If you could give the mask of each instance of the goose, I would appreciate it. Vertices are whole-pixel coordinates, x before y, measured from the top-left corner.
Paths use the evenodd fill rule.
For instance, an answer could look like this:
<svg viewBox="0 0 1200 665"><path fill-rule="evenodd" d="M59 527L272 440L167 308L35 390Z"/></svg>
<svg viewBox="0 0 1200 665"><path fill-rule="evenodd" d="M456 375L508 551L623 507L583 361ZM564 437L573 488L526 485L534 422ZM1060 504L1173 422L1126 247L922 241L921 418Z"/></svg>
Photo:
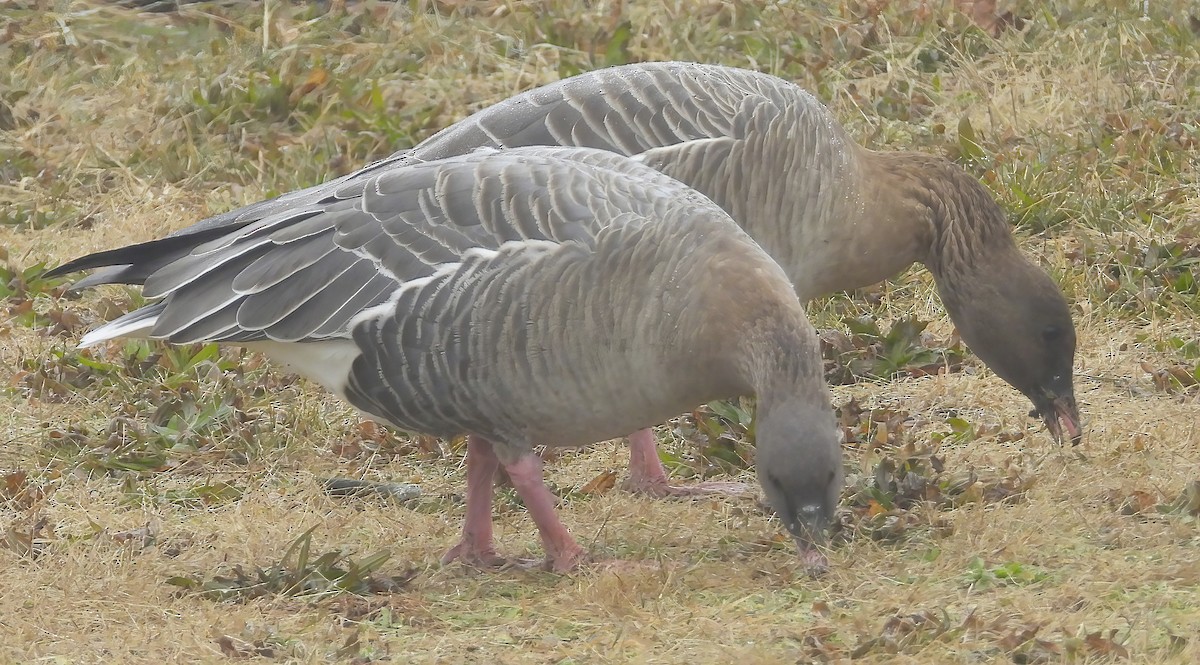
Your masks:
<svg viewBox="0 0 1200 665"><path fill-rule="evenodd" d="M100 264L126 264L152 302L84 335L81 347L121 337L147 337L172 343L223 342L255 349L312 379L368 416L405 430L445 437L468 435L466 513L461 540L442 559L486 566L501 565L491 537L494 474L503 465L536 525L551 569L568 572L588 557L559 519L533 445L584 445L655 425L710 399L753 393L758 399L757 466L762 492L796 541L806 570L820 572L828 563L820 548L843 485L841 453L815 331L783 270L719 206L676 180L614 153L584 148L532 147L502 151L486 150L429 161L398 162L326 190L322 196L253 221L129 246L63 265L57 274Z"/></svg>
<svg viewBox="0 0 1200 665"><path fill-rule="evenodd" d="M346 184L358 182L397 164L460 155L480 147L507 148L536 145L573 145L611 151L643 163L700 191L729 213L786 271L801 301L877 283L919 261L931 271L944 305L968 347L1001 378L1025 395L1056 441L1082 437L1073 386L1075 331L1065 298L1051 277L1019 251L999 206L979 182L947 160L918 153L872 151L857 145L818 100L797 85L767 74L723 66L668 62L631 64L581 74L521 94L484 109L407 149L336 180L212 217L176 233L157 260L126 265L103 254L81 266L107 267L84 280L83 285L113 282L140 283L159 263L188 250L197 241L321 199ZM730 484L671 485L657 455L654 433L641 429L631 435L630 488L653 495L680 495L739 490Z"/></svg>

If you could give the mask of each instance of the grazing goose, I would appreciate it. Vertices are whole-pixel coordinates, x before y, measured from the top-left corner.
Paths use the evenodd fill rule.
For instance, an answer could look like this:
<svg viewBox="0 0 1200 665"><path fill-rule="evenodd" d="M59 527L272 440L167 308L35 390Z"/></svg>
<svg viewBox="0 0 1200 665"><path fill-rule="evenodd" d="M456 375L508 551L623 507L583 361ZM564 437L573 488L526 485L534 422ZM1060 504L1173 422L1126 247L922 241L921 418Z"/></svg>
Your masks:
<svg viewBox="0 0 1200 665"><path fill-rule="evenodd" d="M699 190L727 211L786 270L802 300L877 283L918 261L932 271L944 304L966 343L995 373L1026 395L1057 441L1068 435L1076 444L1082 436L1073 391L1074 327L1064 298L1052 279L1018 250L999 206L975 179L948 161L916 153L871 151L854 144L823 105L799 87L773 76L727 67L679 63L632 64L587 73L520 94L461 121L416 146L334 181L210 218L176 234L159 261L189 250L197 241L318 200L343 184L358 182L396 164L462 154L482 146L573 145L597 148L631 156ZM631 486L655 495L707 491L707 487L671 487L656 453L653 433L642 430L631 436ZM111 267L90 277L83 283L140 282L158 263ZM103 254L79 267L97 267L121 262Z"/></svg>
<svg viewBox="0 0 1200 665"><path fill-rule="evenodd" d="M479 152L427 162L397 163L325 190L324 195L254 221L130 246L64 265L56 273L103 264L126 264L154 302L86 334L82 346L130 335L180 343L223 341L256 349L312 378L368 415L397 427L442 437L468 434L467 505L462 540L443 559L490 565L502 562L493 550L491 506L495 471L503 464L536 524L553 570L572 569L585 554L557 517L533 445L583 445L652 426L710 399L752 393L758 395L757 466L765 496L795 538L806 566L819 571L827 564L818 548L843 486L841 457L814 331L783 270L713 202L669 177L609 151L545 147Z"/></svg>

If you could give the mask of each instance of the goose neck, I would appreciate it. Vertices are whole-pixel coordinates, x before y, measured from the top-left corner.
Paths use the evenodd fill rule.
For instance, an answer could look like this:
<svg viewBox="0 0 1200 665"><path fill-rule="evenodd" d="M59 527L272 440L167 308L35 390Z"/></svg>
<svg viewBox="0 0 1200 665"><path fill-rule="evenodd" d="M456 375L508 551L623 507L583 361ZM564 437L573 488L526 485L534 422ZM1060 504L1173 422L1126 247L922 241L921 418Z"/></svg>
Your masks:
<svg viewBox="0 0 1200 665"><path fill-rule="evenodd" d="M758 398L761 409L770 410L774 404L790 402L811 402L823 395L822 363L815 331L806 320L789 321L790 317L771 320L768 324L752 331L745 336L742 375Z"/></svg>
<svg viewBox="0 0 1200 665"><path fill-rule="evenodd" d="M917 153L874 153L882 175L896 200L891 203L894 210L904 211L924 220L925 235L923 253L918 259L930 269L940 287L945 282L955 283L973 279L990 264L1009 259L1017 250L1003 211L985 187L961 168L943 159Z"/></svg>

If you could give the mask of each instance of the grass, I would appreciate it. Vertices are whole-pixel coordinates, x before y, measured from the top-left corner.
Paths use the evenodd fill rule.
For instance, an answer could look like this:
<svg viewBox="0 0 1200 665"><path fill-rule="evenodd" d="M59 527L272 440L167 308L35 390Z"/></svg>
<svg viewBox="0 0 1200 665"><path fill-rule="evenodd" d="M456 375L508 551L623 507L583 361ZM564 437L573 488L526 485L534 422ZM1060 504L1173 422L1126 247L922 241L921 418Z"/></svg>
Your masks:
<svg viewBox="0 0 1200 665"><path fill-rule="evenodd" d="M867 662L1195 662L1200 659L1198 340L1200 240L1200 82L1196 8L1181 0L1119 3L1061 0L999 4L1026 21L993 37L946 2L626 3L613 0L416 0L406 3L190 4L175 12L138 13L102 2L17 2L0 8L0 572L0 662L172 662L253 658L291 662L804 662L857 659ZM435 562L458 535L463 486L462 443L410 438L359 422L348 407L248 353L204 345L174 349L138 342L79 352L79 333L141 302L135 291L111 287L77 297L39 276L43 268L90 251L155 237L209 215L345 173L521 90L606 64L672 58L749 66L793 79L825 100L862 143L880 149L917 149L949 155L982 180L1007 210L1021 244L1053 273L1072 301L1080 335L1077 389L1088 430L1081 450L1060 450L1026 413L1028 405L959 345L924 270L915 269L875 287L813 303L811 316L826 332L826 360L847 442L848 483L829 575L816 581L799 576L792 552L753 501L668 502L637 498L611 488L627 457L619 442L557 452L546 468L568 524L592 552L644 562L639 568L594 568L569 576L514 571L483 573ZM718 403L659 428L668 464L680 477L745 475L754 429L747 405ZM497 540L508 554L538 554L536 535L514 494L502 491L497 500ZM382 492L329 492L329 478L422 485L421 497L397 502Z"/></svg>

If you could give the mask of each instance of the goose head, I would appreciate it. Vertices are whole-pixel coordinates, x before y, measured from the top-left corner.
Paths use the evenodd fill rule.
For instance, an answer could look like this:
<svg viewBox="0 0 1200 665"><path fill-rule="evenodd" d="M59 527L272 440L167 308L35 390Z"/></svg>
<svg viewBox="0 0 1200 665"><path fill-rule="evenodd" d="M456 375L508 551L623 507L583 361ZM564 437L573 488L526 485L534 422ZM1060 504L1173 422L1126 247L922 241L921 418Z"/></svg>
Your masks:
<svg viewBox="0 0 1200 665"><path fill-rule="evenodd" d="M1076 345L1076 334L1066 301L1055 283L1045 272L1022 257L1016 256L1007 259L993 274L1000 278L988 283L977 282L964 289L965 293L948 294L954 287L943 288L943 297L955 303L958 315L955 319L963 339L976 355L1000 377L1025 395L1033 404L1031 415L1042 419L1052 436L1061 443L1066 437L1077 445L1083 436L1073 388L1073 368Z"/></svg>
<svg viewBox="0 0 1200 665"><path fill-rule="evenodd" d="M844 483L841 451L831 410L820 406L816 399L803 402L786 400L778 403L760 401L759 414L756 425L756 466L758 478L768 504L775 512L795 542L803 562L810 573L819 574L829 567L822 550L827 543L827 532L832 522Z"/></svg>

